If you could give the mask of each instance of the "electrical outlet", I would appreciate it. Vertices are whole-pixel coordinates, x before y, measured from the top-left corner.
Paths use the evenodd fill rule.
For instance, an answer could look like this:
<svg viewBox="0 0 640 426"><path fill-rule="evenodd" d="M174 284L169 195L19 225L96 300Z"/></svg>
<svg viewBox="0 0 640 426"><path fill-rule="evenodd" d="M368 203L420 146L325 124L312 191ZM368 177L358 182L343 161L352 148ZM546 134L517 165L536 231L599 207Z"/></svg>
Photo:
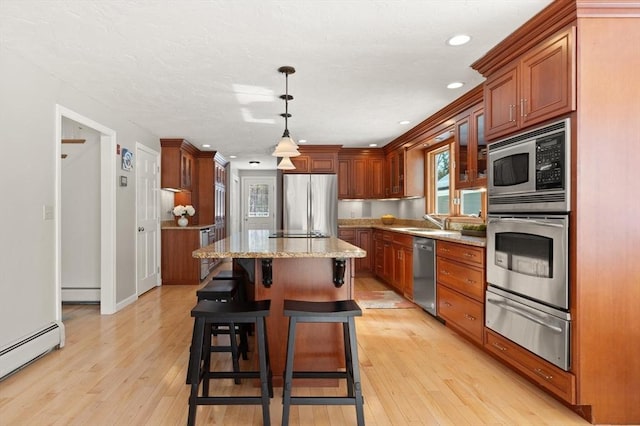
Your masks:
<svg viewBox="0 0 640 426"><path fill-rule="evenodd" d="M54 210L53 206L47 205L43 205L43 220L53 220L54 218Z"/></svg>

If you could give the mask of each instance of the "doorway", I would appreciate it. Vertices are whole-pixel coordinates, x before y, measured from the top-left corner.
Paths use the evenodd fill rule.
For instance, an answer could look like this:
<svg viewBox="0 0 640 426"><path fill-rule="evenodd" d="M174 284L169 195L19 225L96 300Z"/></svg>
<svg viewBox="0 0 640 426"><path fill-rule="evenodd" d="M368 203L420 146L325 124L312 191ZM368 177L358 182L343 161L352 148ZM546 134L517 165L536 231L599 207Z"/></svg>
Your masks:
<svg viewBox="0 0 640 426"><path fill-rule="evenodd" d="M57 321L62 321L62 240L63 236L62 221L62 160L61 156L62 122L64 117L99 132L100 156L100 172L99 187L95 189L100 193L99 245L100 249L100 311L102 315L116 313L115 262L115 256L116 204L115 200L116 180L116 135L115 131L67 108L56 104L55 155L55 205L54 209L55 227L55 255L56 317Z"/></svg>

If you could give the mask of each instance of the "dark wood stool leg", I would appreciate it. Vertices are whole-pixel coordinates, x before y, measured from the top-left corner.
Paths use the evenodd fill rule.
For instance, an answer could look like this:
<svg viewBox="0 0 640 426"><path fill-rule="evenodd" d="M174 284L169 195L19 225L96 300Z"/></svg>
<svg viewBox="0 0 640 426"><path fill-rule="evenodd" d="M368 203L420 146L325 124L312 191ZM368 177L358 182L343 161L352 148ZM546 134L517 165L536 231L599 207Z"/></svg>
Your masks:
<svg viewBox="0 0 640 426"><path fill-rule="evenodd" d="M364 422L363 399L361 385L357 344L355 322L354 317L349 317L348 320L349 338L348 340L350 348L350 354L353 377L353 384L355 392L355 401L357 420L358 426L364 426L365 422Z"/></svg>
<svg viewBox="0 0 640 426"><path fill-rule="evenodd" d="M289 419L291 399L293 371L294 351L295 341L296 317L290 317L289 322L286 354L285 359L285 365L283 391L283 403L282 426L287 426L289 423Z"/></svg>
<svg viewBox="0 0 640 426"><path fill-rule="evenodd" d="M264 317L256 318L256 328L260 369L261 398L262 402L263 425L268 426L270 425L270 412L269 408L270 400L270 387L268 375L267 352L266 343L265 322Z"/></svg>
<svg viewBox="0 0 640 426"><path fill-rule="evenodd" d="M347 389L347 393L348 397L354 397L354 391L353 362L351 353L351 344L349 328L349 323L347 322L342 323L343 333L344 348L345 364L346 371Z"/></svg>
<svg viewBox="0 0 640 426"><path fill-rule="evenodd" d="M203 343L205 331L205 318L196 318L194 324L193 341L191 351L189 366L189 371L190 377L188 378L191 388L189 400L189 404L188 425L191 426L195 425L196 417L197 403L196 398L197 398L200 379L200 374L203 350Z"/></svg>
<svg viewBox="0 0 640 426"><path fill-rule="evenodd" d="M233 322L229 324L229 334L232 357L233 372L240 372L239 361L239 354L238 350L239 350L237 341L236 330L236 326ZM234 380L234 384L240 384L241 382L240 378L236 377Z"/></svg>
<svg viewBox="0 0 640 426"><path fill-rule="evenodd" d="M202 367L202 373L201 375L203 383L202 386L203 387L202 394L204 396L209 396L209 386L211 378L211 336L212 330L214 326L210 323L205 323L205 330L203 340L203 352L202 356L203 360Z"/></svg>

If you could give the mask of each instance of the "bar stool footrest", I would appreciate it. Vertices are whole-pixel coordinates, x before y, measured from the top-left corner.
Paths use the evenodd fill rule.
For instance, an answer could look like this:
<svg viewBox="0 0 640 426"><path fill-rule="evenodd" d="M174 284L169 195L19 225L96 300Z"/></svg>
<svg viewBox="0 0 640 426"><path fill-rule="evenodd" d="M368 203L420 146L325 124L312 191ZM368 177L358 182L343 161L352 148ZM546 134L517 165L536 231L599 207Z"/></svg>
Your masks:
<svg viewBox="0 0 640 426"><path fill-rule="evenodd" d="M355 397L342 397L320 396L311 396L301 397L291 396L291 405L356 405L357 402ZM364 397L363 400L364 403Z"/></svg>
<svg viewBox="0 0 640 426"><path fill-rule="evenodd" d="M294 379L298 378L319 379L333 378L338 379L347 379L349 376L347 372L333 371L322 371L324 372L316 371L294 371L292 377Z"/></svg>
<svg viewBox="0 0 640 426"><path fill-rule="evenodd" d="M219 396L215 397L196 397L196 405L263 405L262 397L258 396L230 396L226 397Z"/></svg>

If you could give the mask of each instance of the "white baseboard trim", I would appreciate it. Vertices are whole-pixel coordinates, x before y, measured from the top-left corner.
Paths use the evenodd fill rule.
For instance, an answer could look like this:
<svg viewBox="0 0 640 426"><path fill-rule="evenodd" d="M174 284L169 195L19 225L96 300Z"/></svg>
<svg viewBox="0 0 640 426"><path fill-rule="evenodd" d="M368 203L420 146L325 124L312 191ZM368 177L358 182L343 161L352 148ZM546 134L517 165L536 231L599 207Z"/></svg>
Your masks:
<svg viewBox="0 0 640 426"><path fill-rule="evenodd" d="M129 305L130 304L134 303L138 298L139 297L135 294L131 296L116 304L116 312Z"/></svg>
<svg viewBox="0 0 640 426"><path fill-rule="evenodd" d="M1 380L29 364L54 349L63 347L65 342L65 337L64 326L62 322L53 322L45 327L18 340L0 349L0 380Z"/></svg>
<svg viewBox="0 0 640 426"><path fill-rule="evenodd" d="M62 296L62 302L100 302L100 288L61 288Z"/></svg>

